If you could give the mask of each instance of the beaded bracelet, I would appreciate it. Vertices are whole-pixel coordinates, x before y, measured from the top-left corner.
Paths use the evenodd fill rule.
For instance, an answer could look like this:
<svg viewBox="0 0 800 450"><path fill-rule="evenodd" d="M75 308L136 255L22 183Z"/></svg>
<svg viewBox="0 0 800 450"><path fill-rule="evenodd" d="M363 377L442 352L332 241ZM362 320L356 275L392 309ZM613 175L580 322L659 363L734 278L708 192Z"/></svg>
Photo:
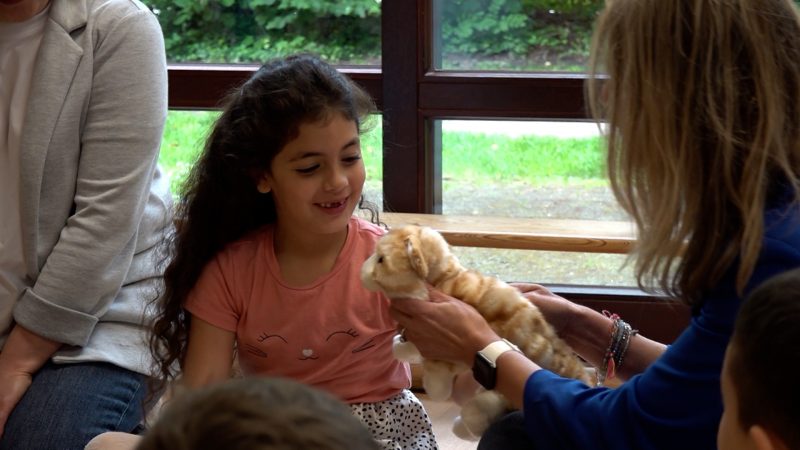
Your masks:
<svg viewBox="0 0 800 450"><path fill-rule="evenodd" d="M632 339L638 332L616 314L615 315L603 309L602 313L613 321L610 335L611 335L610 343L605 352L600 370L597 375L597 386L602 386L606 379L614 379L617 369L622 365L626 353Z"/></svg>

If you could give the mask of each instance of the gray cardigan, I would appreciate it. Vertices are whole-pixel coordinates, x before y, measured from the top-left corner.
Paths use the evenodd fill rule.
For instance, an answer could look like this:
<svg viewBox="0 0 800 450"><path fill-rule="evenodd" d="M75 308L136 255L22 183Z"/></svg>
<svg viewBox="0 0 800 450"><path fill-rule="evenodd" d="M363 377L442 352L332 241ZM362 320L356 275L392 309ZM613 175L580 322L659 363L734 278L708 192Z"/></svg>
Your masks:
<svg viewBox="0 0 800 450"><path fill-rule="evenodd" d="M53 358L55 362L106 361L144 374L149 368L144 311L160 280L156 248L169 228L170 197L167 182L156 166L167 108L167 78L163 39L159 25L153 14L137 0L53 0L34 70L21 143L21 218L24 254L29 285L13 308L15 322L42 336L67 344Z"/></svg>

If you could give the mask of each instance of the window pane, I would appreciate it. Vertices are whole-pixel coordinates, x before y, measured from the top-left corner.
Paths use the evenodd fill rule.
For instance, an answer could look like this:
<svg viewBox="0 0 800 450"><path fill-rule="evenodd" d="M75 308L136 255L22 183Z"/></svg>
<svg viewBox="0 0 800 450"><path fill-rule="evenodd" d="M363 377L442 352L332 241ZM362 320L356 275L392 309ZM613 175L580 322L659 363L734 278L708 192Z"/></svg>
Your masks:
<svg viewBox="0 0 800 450"><path fill-rule="evenodd" d="M215 120L219 115L219 111L183 111L171 110L168 115L159 159L159 163L165 174L169 177L172 188L173 195L177 196L180 191L180 187L186 178L192 166L201 152L208 134ZM362 136L362 154L367 172L367 180L364 190L366 198L381 207L382 201L382 133L380 116L375 115L369 118L364 127L366 131Z"/></svg>
<svg viewBox="0 0 800 450"><path fill-rule="evenodd" d="M201 152L208 134L214 122L219 115L219 111L183 111L169 110L162 140L159 162L162 170L169 179L173 195L177 198L181 186L185 180L192 166Z"/></svg>
<svg viewBox="0 0 800 450"><path fill-rule="evenodd" d="M597 220L627 220L627 216L618 205L609 188L604 167L604 150L597 125L589 122L576 122L447 120L442 122L443 212L447 214Z"/></svg>
<svg viewBox="0 0 800 450"><path fill-rule="evenodd" d="M444 214L459 215L616 221L628 221L627 215L619 206L609 188L604 167L605 152L597 125L589 122L577 122L445 120L442 124L442 170L443 178L442 209ZM630 267L621 269L627 255L464 248L455 248L464 265L510 280L533 280L544 283L634 286L635 282Z"/></svg>
<svg viewBox="0 0 800 450"><path fill-rule="evenodd" d="M259 63L271 58L299 52L311 52L319 55L332 64L343 65L380 65L380 0L299 1L295 0L181 0L143 0L156 13L164 33L169 62Z"/></svg>
<svg viewBox="0 0 800 450"><path fill-rule="evenodd" d="M553 71L584 72L587 63L593 23L597 13L603 6L605 0L434 0L434 67L443 70Z"/></svg>
<svg viewBox="0 0 800 450"><path fill-rule="evenodd" d="M370 117L369 122L364 126L365 131L361 137L361 141L362 157L365 164L367 177L363 191L363 195L366 200L376 205L378 211L383 211L383 166L382 119L381 115L377 114Z"/></svg>
<svg viewBox="0 0 800 450"><path fill-rule="evenodd" d="M626 265L627 255L609 254L498 249L459 247L453 247L453 252L465 267L478 270L485 274L495 276L502 280L510 282L516 281L533 282L540 284L557 284L626 287L636 286L632 263Z"/></svg>

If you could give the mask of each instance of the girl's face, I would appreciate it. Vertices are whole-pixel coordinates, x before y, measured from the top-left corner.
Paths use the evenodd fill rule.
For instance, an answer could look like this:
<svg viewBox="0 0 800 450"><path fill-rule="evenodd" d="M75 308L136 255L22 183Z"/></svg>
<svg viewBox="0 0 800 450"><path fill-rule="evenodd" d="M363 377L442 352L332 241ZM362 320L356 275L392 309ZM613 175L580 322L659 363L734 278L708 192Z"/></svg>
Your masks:
<svg viewBox="0 0 800 450"><path fill-rule="evenodd" d="M361 155L360 141L356 123L339 114L334 114L329 119L318 122L301 124L296 138L285 145L273 160L270 173L264 174L257 186L261 193L271 192L276 206L278 228L294 233L298 232L307 235L333 234L346 230L347 224L360 198L366 174Z"/></svg>

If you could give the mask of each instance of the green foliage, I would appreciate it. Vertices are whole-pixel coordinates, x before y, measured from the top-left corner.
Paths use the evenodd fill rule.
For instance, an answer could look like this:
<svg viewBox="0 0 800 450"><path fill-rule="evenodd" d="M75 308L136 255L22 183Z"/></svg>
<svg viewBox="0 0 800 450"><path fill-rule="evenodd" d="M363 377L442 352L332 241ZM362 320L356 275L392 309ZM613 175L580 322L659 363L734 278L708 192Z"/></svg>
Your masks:
<svg viewBox="0 0 800 450"><path fill-rule="evenodd" d="M592 28L596 15L603 5L604 0L450 0L442 2L441 20L444 62L445 68L456 68L463 64L458 59L467 61L467 65L474 66L474 57L491 61L479 63L477 68L514 68L533 69L549 67L554 64L558 68L565 70L581 67L588 54Z"/></svg>
<svg viewBox="0 0 800 450"><path fill-rule="evenodd" d="M238 62L260 63L269 58L303 51L315 53L334 63L377 64L380 59L380 0L143 0L156 12L164 32L167 51L171 61ZM587 53L592 24L597 12L602 6L604 0L440 0L443 51L446 68L458 67L461 60L471 60L471 65L486 68L541 68L553 64L562 69L580 68Z"/></svg>
<svg viewBox="0 0 800 450"><path fill-rule="evenodd" d="M601 179L605 177L603 149L599 138L565 138L531 135L512 137L496 134L457 132L447 132L443 138L443 159L445 177L476 182L497 182L508 183L518 181L534 184L555 180L580 179Z"/></svg>
<svg viewBox="0 0 800 450"><path fill-rule="evenodd" d="M341 1L319 0L144 0L157 15L164 32L167 52L171 61L238 62L262 62L269 58L303 51L316 53L331 61L345 60L364 63L374 62L380 51L380 3L375 0L353 0Z"/></svg>
<svg viewBox="0 0 800 450"><path fill-rule="evenodd" d="M514 2L506 0L454 0L442 2L441 14L442 22L442 38L445 47L444 52L451 51L470 54L477 53L485 54L502 53L522 54L528 49L524 37L530 32L528 18L524 13L519 2Z"/></svg>
<svg viewBox="0 0 800 450"><path fill-rule="evenodd" d="M182 184L200 153L204 145L205 140L214 122L219 115L219 111L179 111L171 110L168 114L162 141L159 163L166 176L170 179L171 192L178 193Z"/></svg>
<svg viewBox="0 0 800 450"><path fill-rule="evenodd" d="M313 52L334 63L377 64L380 59L380 0L143 0L157 14L163 30L168 54L171 61L238 62L260 63L270 58L300 52ZM588 55L591 32L595 19L605 0L438 0L444 68L535 70L583 70Z"/></svg>

